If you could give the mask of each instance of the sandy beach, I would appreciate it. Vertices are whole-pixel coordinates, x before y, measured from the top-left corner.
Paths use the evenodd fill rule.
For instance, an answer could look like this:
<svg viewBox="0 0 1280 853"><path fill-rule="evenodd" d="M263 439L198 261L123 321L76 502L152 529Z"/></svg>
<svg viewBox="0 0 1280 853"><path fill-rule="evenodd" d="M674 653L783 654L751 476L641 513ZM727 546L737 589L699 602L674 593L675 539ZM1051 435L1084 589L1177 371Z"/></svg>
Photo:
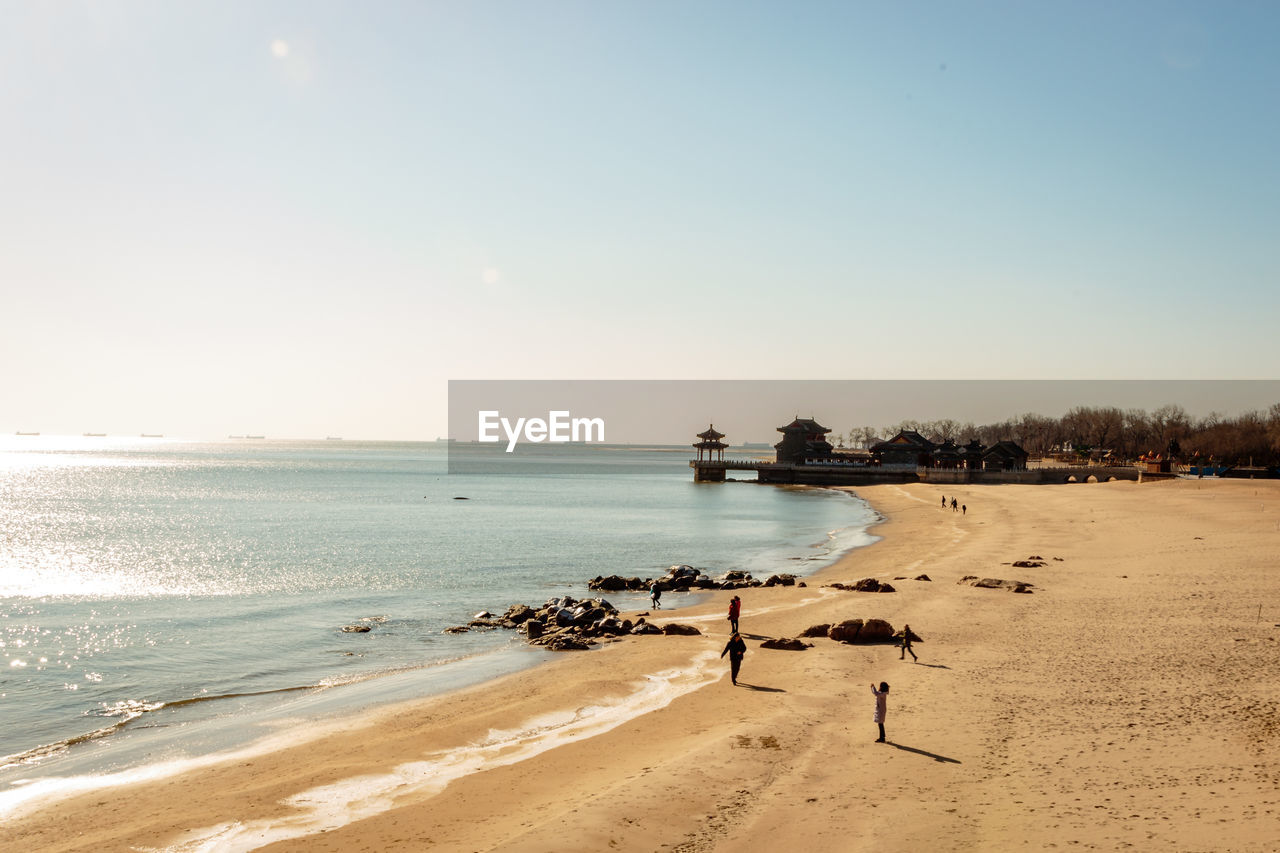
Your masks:
<svg viewBox="0 0 1280 853"><path fill-rule="evenodd" d="M1280 834L1280 548L1280 482L1185 481L1047 486L880 486L855 490L885 516L878 543L852 552L799 588L745 589L741 624L749 649L736 689L719 654L727 638L727 591L698 607L650 617L697 625L703 636L628 638L592 652L571 654L483 686L403 705L307 739L166 778L123 784L42 803L4 819L0 848L49 851L114 850L765 851L1093 849L1274 851ZM759 641L850 618L879 618L922 635L915 664L895 647L843 645L820 637L805 651L761 650ZM889 682L887 743L877 743L870 683ZM842 592L822 585L865 577L891 581L896 593ZM1031 595L958 583L966 575L1032 583ZM943 493L968 506L965 516L939 507ZM1025 569L1008 564L1034 556L1045 564Z"/></svg>

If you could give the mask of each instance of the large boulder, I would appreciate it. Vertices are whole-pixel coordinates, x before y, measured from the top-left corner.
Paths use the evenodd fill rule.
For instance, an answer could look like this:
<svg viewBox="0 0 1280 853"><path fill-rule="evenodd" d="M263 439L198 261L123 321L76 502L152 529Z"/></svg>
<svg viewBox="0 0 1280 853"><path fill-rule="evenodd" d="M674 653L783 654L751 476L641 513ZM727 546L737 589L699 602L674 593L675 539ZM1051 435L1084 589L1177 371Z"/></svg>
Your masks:
<svg viewBox="0 0 1280 853"><path fill-rule="evenodd" d="M664 634L663 629L653 624L642 621L632 627L631 634L635 635L656 634Z"/></svg>
<svg viewBox="0 0 1280 853"><path fill-rule="evenodd" d="M864 621L862 629L857 638L857 642L864 643L892 642L895 631L891 624L886 621L872 618Z"/></svg>
<svg viewBox="0 0 1280 853"><path fill-rule="evenodd" d="M607 577L598 576L588 582L588 588L594 590L600 590L614 592L627 590L632 588L629 584L628 579L622 577L618 575L612 575Z"/></svg>
<svg viewBox="0 0 1280 853"><path fill-rule="evenodd" d="M509 607L503 617L503 623L504 627L515 627L534 617L535 611L527 605L521 604L517 604Z"/></svg>
<svg viewBox="0 0 1280 853"><path fill-rule="evenodd" d="M531 641L539 638L544 634L545 624L541 619L529 619L522 624L527 637Z"/></svg>
<svg viewBox="0 0 1280 853"><path fill-rule="evenodd" d="M796 583L796 576L792 574L776 574L770 576L764 583L764 587L781 586L794 586Z"/></svg>
<svg viewBox="0 0 1280 853"><path fill-rule="evenodd" d="M839 642L855 644L866 644L888 642L893 642L894 630L890 623L880 619L873 619L857 619L846 620L830 627L827 633L828 637Z"/></svg>
<svg viewBox="0 0 1280 853"><path fill-rule="evenodd" d="M690 625L675 623L670 623L662 626L662 633L666 635L701 635L701 631L694 626Z"/></svg>
<svg viewBox="0 0 1280 853"><path fill-rule="evenodd" d="M826 637L831 626L830 624L820 624L811 626L800 633L799 636L804 638L819 637Z"/></svg>
<svg viewBox="0 0 1280 853"><path fill-rule="evenodd" d="M862 628L863 620L859 619L850 619L837 624L833 625L828 629L827 636L834 641L851 643L856 642L858 636Z"/></svg>

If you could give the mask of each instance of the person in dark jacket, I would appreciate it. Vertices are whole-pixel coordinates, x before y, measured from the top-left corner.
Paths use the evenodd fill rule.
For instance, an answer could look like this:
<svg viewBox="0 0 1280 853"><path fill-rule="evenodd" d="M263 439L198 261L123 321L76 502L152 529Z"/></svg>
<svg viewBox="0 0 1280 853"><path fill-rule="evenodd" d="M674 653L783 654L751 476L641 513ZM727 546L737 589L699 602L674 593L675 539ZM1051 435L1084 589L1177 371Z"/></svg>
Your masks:
<svg viewBox="0 0 1280 853"><path fill-rule="evenodd" d="M731 674L732 683L736 686L741 663L747 649L746 645L739 633L734 632L721 654L722 659L727 652L730 656Z"/></svg>
<svg viewBox="0 0 1280 853"><path fill-rule="evenodd" d="M734 595L729 603L728 618L731 624L731 634L736 634L739 630L738 622L741 608L741 601L738 595Z"/></svg>
<svg viewBox="0 0 1280 853"><path fill-rule="evenodd" d="M902 635L900 660L905 659L905 654L910 653L913 658L913 662L918 660L917 656L912 649L912 642L916 637L911 630L909 625L905 625Z"/></svg>

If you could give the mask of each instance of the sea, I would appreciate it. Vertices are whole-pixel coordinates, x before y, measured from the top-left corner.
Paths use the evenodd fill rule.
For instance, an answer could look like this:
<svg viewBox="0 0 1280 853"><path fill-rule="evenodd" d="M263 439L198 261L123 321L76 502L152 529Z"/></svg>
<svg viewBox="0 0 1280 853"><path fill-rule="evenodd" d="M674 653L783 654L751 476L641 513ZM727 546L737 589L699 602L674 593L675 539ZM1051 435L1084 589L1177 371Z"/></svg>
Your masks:
<svg viewBox="0 0 1280 853"><path fill-rule="evenodd" d="M659 577L673 564L692 564L714 577L738 568L762 579L773 573L811 574L850 549L874 542L875 511L847 491L759 485L753 482L693 483L688 448L623 446L522 446L517 454L446 442L282 441L252 438L205 441L145 438L10 436L0 438L0 802L76 780L213 757L316 721L351 718L386 705L486 681L549 658L509 630L444 633L486 610L499 615L516 602L538 606L553 597L592 597L586 582L599 575ZM606 594L623 610L648 607L646 593ZM697 602L699 593L664 595L664 610Z"/></svg>

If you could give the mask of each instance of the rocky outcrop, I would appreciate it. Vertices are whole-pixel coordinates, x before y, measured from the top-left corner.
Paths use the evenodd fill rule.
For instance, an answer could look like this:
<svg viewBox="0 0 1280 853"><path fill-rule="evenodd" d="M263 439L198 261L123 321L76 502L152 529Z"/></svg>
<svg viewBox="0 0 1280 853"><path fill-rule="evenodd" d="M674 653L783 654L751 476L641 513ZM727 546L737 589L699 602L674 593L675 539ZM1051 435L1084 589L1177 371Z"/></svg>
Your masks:
<svg viewBox="0 0 1280 853"><path fill-rule="evenodd" d="M656 585L662 592L717 589L728 590L765 585L743 570L731 570L719 579L713 579L698 569L686 564L672 565L663 576L656 578L624 577L619 575L599 576L588 581L588 589L595 591L627 591L638 592L647 591ZM789 585L795 583L795 576L777 575L775 584ZM791 578L790 584L785 580L787 576Z"/></svg>
<svg viewBox="0 0 1280 853"><path fill-rule="evenodd" d="M855 642L858 635L861 631L863 623L863 619L850 619L837 624L833 625L828 629L827 636L831 639L838 642Z"/></svg>
<svg viewBox="0 0 1280 853"><path fill-rule="evenodd" d="M830 627L826 633L829 638L838 642L864 644L892 642L894 634L894 630L890 623L883 620L871 618L866 620L856 619L846 620Z"/></svg>
<svg viewBox="0 0 1280 853"><path fill-rule="evenodd" d="M987 589L1006 589L1015 593L1030 594L1034 585L1023 581L992 578L979 578L975 576L965 576L957 583Z"/></svg>
<svg viewBox="0 0 1280 853"><path fill-rule="evenodd" d="M354 625L347 625L342 627L341 630L346 633L367 633L371 631L371 627L368 625L352 624Z"/></svg>
<svg viewBox="0 0 1280 853"><path fill-rule="evenodd" d="M574 636L561 634L550 638L544 645L548 649L552 651L576 651L589 650L591 645Z"/></svg>
<svg viewBox="0 0 1280 853"><path fill-rule="evenodd" d="M781 586L794 586L797 580L795 575L791 574L775 574L766 579L763 585L766 587Z"/></svg>
<svg viewBox="0 0 1280 853"><path fill-rule="evenodd" d="M812 637L826 637L831 626L830 624L818 624L810 627L801 632L799 636L807 638Z"/></svg>
<svg viewBox="0 0 1280 853"><path fill-rule="evenodd" d="M674 623L670 623L662 626L662 633L669 636L673 635L684 636L701 635L701 631L697 628L691 625Z"/></svg>
<svg viewBox="0 0 1280 853"><path fill-rule="evenodd" d="M802 651L813 646L795 638L784 638L768 639L760 644L760 648L765 649L772 649L796 651Z"/></svg>
<svg viewBox="0 0 1280 853"><path fill-rule="evenodd" d="M851 584L837 582L825 585L829 588L833 588L848 591L871 592L884 592L891 593L897 590L889 583L880 581L874 578L863 578Z"/></svg>
<svg viewBox="0 0 1280 853"><path fill-rule="evenodd" d="M613 575L606 577L598 576L588 582L588 588L592 590L613 592L626 591L644 591L652 587L652 580L647 581L638 577L624 578L618 575Z"/></svg>

